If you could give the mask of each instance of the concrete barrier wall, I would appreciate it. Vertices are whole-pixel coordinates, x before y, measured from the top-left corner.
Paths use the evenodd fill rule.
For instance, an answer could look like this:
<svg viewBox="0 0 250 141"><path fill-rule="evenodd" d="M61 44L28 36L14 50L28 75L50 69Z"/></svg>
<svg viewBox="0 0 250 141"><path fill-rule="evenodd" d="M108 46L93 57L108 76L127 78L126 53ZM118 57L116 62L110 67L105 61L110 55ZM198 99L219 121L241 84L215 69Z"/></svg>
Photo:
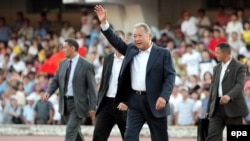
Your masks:
<svg viewBox="0 0 250 141"><path fill-rule="evenodd" d="M63 136L65 133L65 125L0 125L0 135L7 135L5 136L12 135L26 135L53 136ZM169 126L168 131L170 137L179 138L184 138L182 137L189 138L196 138L197 134L197 127L195 126ZM94 128L94 126L81 126L81 130L84 135L87 135L91 136L93 132ZM141 136L150 136L149 127L145 124L142 129L141 134ZM120 134L119 130L116 125L112 130L111 135L116 136L120 136ZM224 129L224 137L226 137L226 132Z"/></svg>

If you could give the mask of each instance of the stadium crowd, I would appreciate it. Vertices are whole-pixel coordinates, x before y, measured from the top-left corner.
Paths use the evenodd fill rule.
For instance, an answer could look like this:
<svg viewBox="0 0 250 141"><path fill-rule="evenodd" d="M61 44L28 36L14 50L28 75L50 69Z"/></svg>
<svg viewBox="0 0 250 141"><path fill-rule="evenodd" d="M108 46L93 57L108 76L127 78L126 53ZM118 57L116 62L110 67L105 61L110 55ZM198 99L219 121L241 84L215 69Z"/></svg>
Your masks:
<svg viewBox="0 0 250 141"><path fill-rule="evenodd" d="M43 67L55 54L61 51L63 40L70 38L75 38L83 52L80 52L81 56L92 62L96 70L96 81L98 89L101 78L102 67L103 63L103 57L113 51L112 47L104 37L100 30L99 22L91 12L83 10L79 21L81 25L80 28L71 26L70 22L63 20L61 14L58 14L56 19L51 20L47 19L47 14L43 12L39 15L41 19L35 25L31 25L29 20L21 11L17 13L16 22L7 25L4 17L0 17L0 124L64 124L58 111L58 97L56 93L46 102L40 100L41 96L45 93L55 70L48 72L51 67ZM181 12L180 20L175 23L166 22L164 29L152 28L154 43L171 51L176 71L176 83L169 101L170 107L170 114L168 121L168 125L193 125L197 124L197 119L206 117L206 111L209 94L209 89L213 73L213 68L218 62L215 57L214 51L217 44L223 42L227 42L231 45L232 56L246 65L247 69L250 70L250 15L246 15L243 8L234 9L229 13L225 12L224 7L220 6L215 17L207 17L205 9L199 9L195 15L186 10ZM246 80L244 91L246 101L250 111L250 80ZM130 32L126 34L127 43L133 42L133 34ZM245 117L245 122L250 124L250 114ZM96 124L93 117L90 124ZM59 61L58 58L51 61ZM250 76L250 71L246 76ZM85 120L82 124L86 124Z"/></svg>

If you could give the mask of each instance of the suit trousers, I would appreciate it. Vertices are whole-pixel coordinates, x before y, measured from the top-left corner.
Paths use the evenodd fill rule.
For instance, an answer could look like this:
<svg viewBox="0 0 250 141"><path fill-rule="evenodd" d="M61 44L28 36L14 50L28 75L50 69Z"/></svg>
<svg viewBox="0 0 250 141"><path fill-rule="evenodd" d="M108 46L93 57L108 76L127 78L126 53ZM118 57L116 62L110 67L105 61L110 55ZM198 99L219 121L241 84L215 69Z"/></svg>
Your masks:
<svg viewBox="0 0 250 141"><path fill-rule="evenodd" d="M66 99L65 97L65 106L64 104L65 109L64 119L66 123L66 132L65 141L85 141L83 135L82 136L81 131L80 126L82 122L82 118L78 117L76 111L74 101L74 99L72 98Z"/></svg>
<svg viewBox="0 0 250 141"><path fill-rule="evenodd" d="M219 104L220 98L217 98L216 101L216 107L215 112L213 116L214 117L209 118L209 123L208 134L208 138L207 136L206 141L222 141L223 137L223 131L226 125L239 125L243 124L242 119L242 117L228 117L225 112L224 107L224 105Z"/></svg>
<svg viewBox="0 0 250 141"><path fill-rule="evenodd" d="M155 117L152 113L149 106L146 95L140 95L133 93L132 93L129 98L128 102L129 108L127 115L127 127L125 133L125 137L124 141L135 141L139 140L139 135L142 128L145 122L148 124L151 136L151 140L154 141L168 141L167 124L167 116L159 118Z"/></svg>
<svg viewBox="0 0 250 141"><path fill-rule="evenodd" d="M124 138L124 136L126 125L126 120L127 112L125 111L119 111L117 108L117 106L114 101L114 98L112 98L104 97L102 107L98 107L101 108L99 112L96 117L96 123L94 131L93 140L94 141L107 141L111 131L114 125L117 124L121 134L122 138Z"/></svg>

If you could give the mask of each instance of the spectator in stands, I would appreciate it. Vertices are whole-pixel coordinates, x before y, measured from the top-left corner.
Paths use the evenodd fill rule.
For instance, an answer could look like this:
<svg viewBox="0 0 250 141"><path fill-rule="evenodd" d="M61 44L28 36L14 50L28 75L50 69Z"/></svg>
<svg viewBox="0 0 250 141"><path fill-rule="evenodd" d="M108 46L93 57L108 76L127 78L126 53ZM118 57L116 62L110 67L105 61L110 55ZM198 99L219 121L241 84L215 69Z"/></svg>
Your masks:
<svg viewBox="0 0 250 141"><path fill-rule="evenodd" d="M237 58L239 54L239 50L242 48L245 48L245 44L243 42L240 38L240 35L242 35L237 32L232 32L231 35L231 40L229 41L228 42L231 48L231 54L234 58L238 59Z"/></svg>
<svg viewBox="0 0 250 141"><path fill-rule="evenodd" d="M201 37L200 38L200 42L201 42L206 46L204 47L208 48L209 43L211 39L212 34L210 30L208 29L204 29Z"/></svg>
<svg viewBox="0 0 250 141"><path fill-rule="evenodd" d="M198 22L197 27L198 25L198 35L201 36L203 35L204 31L204 30L208 29L211 25L210 19L209 19L207 15L206 17L206 13L205 9L199 9L198 12L198 16L197 18Z"/></svg>
<svg viewBox="0 0 250 141"><path fill-rule="evenodd" d="M63 26L64 21L63 21L62 17L62 13L60 12L59 12L55 14L55 18L54 19L56 20L51 21L50 27L49 31L50 31L55 34L60 35L61 30Z"/></svg>
<svg viewBox="0 0 250 141"><path fill-rule="evenodd" d="M23 108L25 106L26 102L26 94L24 92L23 82L20 81L16 84L18 85L12 88L15 89L15 93L14 94L16 95L17 99L17 103L19 107Z"/></svg>
<svg viewBox="0 0 250 141"><path fill-rule="evenodd" d="M37 124L52 124L53 122L53 116L54 110L52 105L51 102L46 100L40 99L36 104L34 109L35 111L34 117L36 125ZM42 96L46 93L45 92L44 90L40 90L39 93L40 96Z"/></svg>
<svg viewBox="0 0 250 141"><path fill-rule="evenodd" d="M195 105L194 101L190 98L189 93L189 91L187 87L184 86L180 88L180 92L182 95L182 101L176 104L175 113L175 117L176 125L194 125L195 123L194 119L195 113L194 105Z"/></svg>
<svg viewBox="0 0 250 141"><path fill-rule="evenodd" d="M41 12L40 15L40 21L39 21L41 24L41 28L45 29L48 33L50 28L51 23L52 22L48 20L47 17L47 13L45 12Z"/></svg>
<svg viewBox="0 0 250 141"><path fill-rule="evenodd" d="M171 109L172 107L172 111L176 111L177 105L179 103L182 101L183 97L179 90L179 86L177 85L175 85L173 89L172 93L170 97L169 102L172 106ZM174 119L170 122L173 124L177 123L177 120L176 122L174 117L172 118ZM174 114L173 112L171 115L172 116L174 116Z"/></svg>
<svg viewBox="0 0 250 141"><path fill-rule="evenodd" d="M250 44L246 44L246 47L242 47L239 51L239 55L242 55L247 58L250 59Z"/></svg>
<svg viewBox="0 0 250 141"><path fill-rule="evenodd" d="M164 33L170 38L173 40L175 45L179 44L178 43L178 42L174 33L172 30L172 23L168 22L166 22L164 27L160 32L161 35L165 34Z"/></svg>
<svg viewBox="0 0 250 141"><path fill-rule="evenodd" d="M198 122L198 120L201 116L201 110L200 110L202 105L202 101L200 99L200 91L199 93L195 91L194 90L191 94L191 98L194 102L194 121L196 126Z"/></svg>
<svg viewBox="0 0 250 141"><path fill-rule="evenodd" d="M183 54L182 59L183 68L185 72L185 73L186 76L197 75L198 77L199 73L199 62L201 61L201 57L199 53L195 50L191 44L187 44L189 45L186 45L186 52L187 53Z"/></svg>
<svg viewBox="0 0 250 141"><path fill-rule="evenodd" d="M25 19L24 15L22 11L18 11L16 14L16 19L14 23L12 28L14 32L15 30L15 32L19 31L19 29L23 26L24 20Z"/></svg>
<svg viewBox="0 0 250 141"><path fill-rule="evenodd" d="M75 37L76 35L76 40L79 45L79 47L84 47L85 45L85 34L81 33L83 32L77 31L76 30Z"/></svg>
<svg viewBox="0 0 250 141"><path fill-rule="evenodd" d="M248 19L245 15L245 10L242 8L238 8L236 12L237 12L238 20L239 21L243 24L246 22L248 22Z"/></svg>
<svg viewBox="0 0 250 141"><path fill-rule="evenodd" d="M216 59L215 56L215 49L217 45L218 44L224 42L226 42L226 39L223 37L221 37L221 34L219 29L214 29L213 32L213 36L209 43L208 48L208 49L210 53L210 58L212 59Z"/></svg>
<svg viewBox="0 0 250 141"><path fill-rule="evenodd" d="M225 9L224 6L219 6L217 12L217 14L216 14L214 22L217 23L219 23L220 26L226 26L230 18L228 15L228 14L225 13Z"/></svg>
<svg viewBox="0 0 250 141"><path fill-rule="evenodd" d="M243 30L243 26L242 22L238 21L238 19L237 14L233 13L231 16L231 20L227 23L226 27L226 31L229 43L231 40L232 42L232 33L235 32L238 34L236 35L241 35L241 34ZM238 38L241 38L241 36L238 36Z"/></svg>
<svg viewBox="0 0 250 141"><path fill-rule="evenodd" d="M34 31L32 26L30 24L30 20L29 19L25 19L23 22L23 24L19 31L18 32L18 36L22 36L21 35L26 37L27 39L27 40L31 41L34 35Z"/></svg>
<svg viewBox="0 0 250 141"><path fill-rule="evenodd" d="M81 10L81 20L80 18L81 22L81 32L87 36L89 36L91 32L92 24L93 24L92 21L93 23L93 18L92 14L90 14L88 10L84 8Z"/></svg>
<svg viewBox="0 0 250 141"><path fill-rule="evenodd" d="M20 57L19 56L15 56L13 60L13 62L12 66L15 71L21 74L26 68L26 65L24 61L20 59Z"/></svg>
<svg viewBox="0 0 250 141"><path fill-rule="evenodd" d="M8 85L8 84L5 79L4 71L2 70L1 69L0 76L0 97L1 97L6 89L7 89Z"/></svg>
<svg viewBox="0 0 250 141"><path fill-rule="evenodd" d="M28 74L27 75L23 75L22 81L24 85L24 92L27 94L25 95L30 95L32 93L34 85L34 80L31 78L30 78ZM35 73L33 72L28 72L31 73Z"/></svg>
<svg viewBox="0 0 250 141"><path fill-rule="evenodd" d="M47 31L43 26L42 28L42 23L41 22L37 22L36 25L35 29L34 30L34 37L37 38L39 36L43 39L47 38L46 37Z"/></svg>
<svg viewBox="0 0 250 141"><path fill-rule="evenodd" d="M24 124L28 125L33 124L35 124L34 116L35 112L34 109L35 105L34 103L34 99L32 95L28 95L26 99L27 103L24 107L23 110L23 120Z"/></svg>
<svg viewBox="0 0 250 141"><path fill-rule="evenodd" d="M208 72L213 73L213 67L217 64L215 60L210 58L209 53L207 50L205 50L201 52L201 55L202 59L199 64L199 74L200 80L203 80L204 76L205 73Z"/></svg>
<svg viewBox="0 0 250 141"><path fill-rule="evenodd" d="M200 93L200 89L201 87L199 81L199 79L197 75L191 75L189 76L188 76L186 81L185 86L187 86L189 90L190 94L192 94L194 92Z"/></svg>
<svg viewBox="0 0 250 141"><path fill-rule="evenodd" d="M21 107L18 106L17 101L18 100L16 96L17 95L12 95L10 98L10 106L8 110L7 111L9 115L8 120L10 120L9 123L17 124L21 124L22 122L22 111Z"/></svg>
<svg viewBox="0 0 250 141"><path fill-rule="evenodd" d="M6 25L6 21L4 17L0 17L0 42L2 42L7 43L9 39L11 31L10 27Z"/></svg>
<svg viewBox="0 0 250 141"><path fill-rule="evenodd" d="M69 21L65 21L63 25L63 28L61 29L60 36L60 41L61 43L65 40L71 37L72 33L73 35L75 31L75 29L71 26Z"/></svg>
<svg viewBox="0 0 250 141"><path fill-rule="evenodd" d="M242 32L242 40L243 40L245 44L250 44L250 22L248 21L244 23L244 28Z"/></svg>
<svg viewBox="0 0 250 141"><path fill-rule="evenodd" d="M183 10L183 22L181 24L181 30L184 35L185 39L185 41L189 44L191 44L192 41L196 41L197 43L198 39L197 32L198 32L197 23L198 23L196 18L192 17L189 12L185 10L184 12Z"/></svg>
<svg viewBox="0 0 250 141"><path fill-rule="evenodd" d="M204 94L204 97L202 100L201 109L201 117L199 118L203 119L207 117L207 110L209 95L210 85L209 84L205 86L204 87L202 93L203 95L200 96L203 97Z"/></svg>

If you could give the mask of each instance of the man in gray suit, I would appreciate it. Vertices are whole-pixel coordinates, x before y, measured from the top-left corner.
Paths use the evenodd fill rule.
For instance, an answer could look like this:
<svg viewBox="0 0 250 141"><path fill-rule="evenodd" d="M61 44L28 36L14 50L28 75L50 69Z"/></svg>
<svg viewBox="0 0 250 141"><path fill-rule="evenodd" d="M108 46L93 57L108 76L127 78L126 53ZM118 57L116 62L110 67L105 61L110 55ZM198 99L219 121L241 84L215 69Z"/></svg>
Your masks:
<svg viewBox="0 0 250 141"><path fill-rule="evenodd" d="M211 84L209 101L208 102L208 107L207 111L209 119L209 123L208 136L205 141L222 141L222 136L223 130L226 125L232 125L242 124L242 120L243 116L247 115L248 111L245 100L244 101L243 90L246 73L246 67L242 64L236 60L230 55L231 51L229 44L225 43L222 43L217 45L215 52L216 57L220 62L214 69L213 78Z"/></svg>
<svg viewBox="0 0 250 141"><path fill-rule="evenodd" d="M73 39L68 39L64 41L63 48L64 53L67 59L61 61L58 69L46 93L43 98L47 100L59 87L60 96L60 100L59 111L64 117L67 123L65 141L81 141L85 139L81 135L80 130L80 126L83 118L85 118L90 115L94 115L96 110L96 85L94 75L94 69L92 65L88 62L79 56L78 51L79 46L77 42Z"/></svg>

